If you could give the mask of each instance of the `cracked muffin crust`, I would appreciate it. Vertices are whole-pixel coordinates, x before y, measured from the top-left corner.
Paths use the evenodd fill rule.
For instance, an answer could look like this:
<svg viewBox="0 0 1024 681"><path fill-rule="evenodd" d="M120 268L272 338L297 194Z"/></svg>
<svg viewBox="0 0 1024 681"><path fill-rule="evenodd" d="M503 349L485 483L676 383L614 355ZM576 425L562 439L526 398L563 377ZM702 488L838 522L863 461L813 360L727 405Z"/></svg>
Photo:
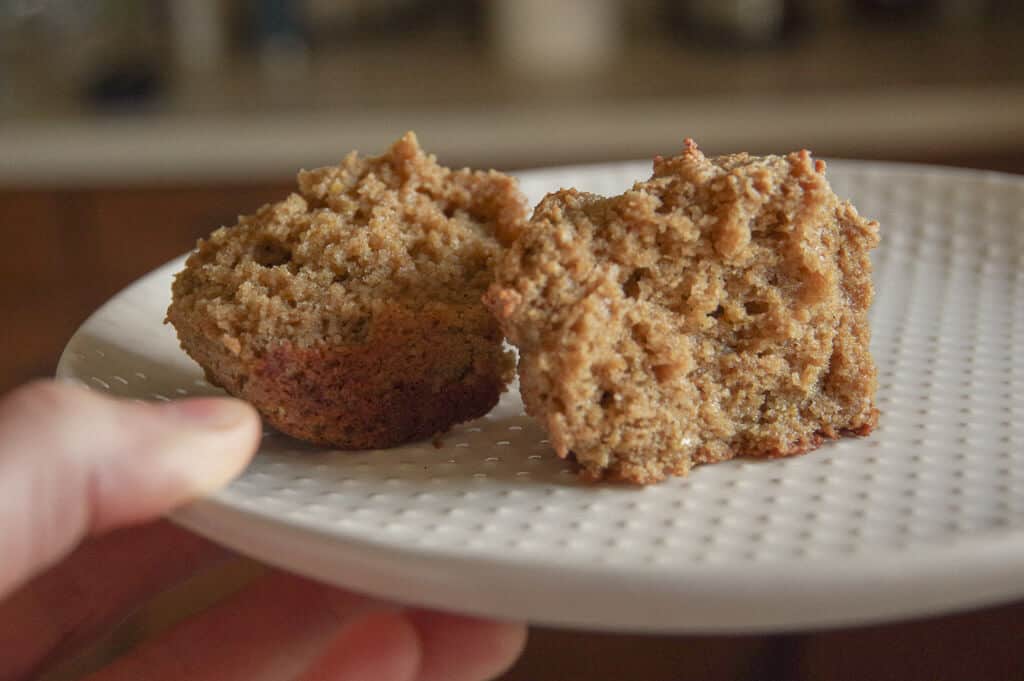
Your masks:
<svg viewBox="0 0 1024 681"><path fill-rule="evenodd" d="M518 350L521 391L527 411L544 425L559 456L575 456L585 477L622 479L644 484L687 473L693 465L743 456L778 457L804 453L841 434L867 435L876 423L876 370L868 349L870 332L866 315L873 295L869 250L878 244L878 223L862 218L850 203L838 200L825 178L825 164L805 151L761 158L740 154L707 159L689 139L680 157L655 159L653 176L617 197L606 198L569 189L550 194L538 206L527 229L502 260L485 300Z"/></svg>
<svg viewBox="0 0 1024 681"><path fill-rule="evenodd" d="M494 171L448 170L422 151L411 132L379 157L365 158L353 152L340 165L299 173L298 192L202 239L175 280L167 320L175 326L182 348L203 367L209 381L254 404L271 424L283 432L314 443L352 449L387 447L441 432L458 422L481 416L492 408L513 375L513 362L495 320L481 302L501 249L517 236L525 219L524 201L514 179Z"/></svg>

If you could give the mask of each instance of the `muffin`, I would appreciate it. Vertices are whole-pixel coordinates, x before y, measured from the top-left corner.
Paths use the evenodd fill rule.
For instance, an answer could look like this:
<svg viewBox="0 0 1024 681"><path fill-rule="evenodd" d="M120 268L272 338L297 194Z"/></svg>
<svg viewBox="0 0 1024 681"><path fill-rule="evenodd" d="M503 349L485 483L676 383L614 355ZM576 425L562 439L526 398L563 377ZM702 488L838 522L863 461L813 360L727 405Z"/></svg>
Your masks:
<svg viewBox="0 0 1024 681"><path fill-rule="evenodd" d="M862 218L850 203L837 199L825 177L825 164L805 151L763 158L740 154L707 159L689 139L681 156L655 159L653 177L610 199L569 189L550 194L538 205L526 230L502 260L486 299L510 341L519 348L521 391L527 411L543 424L559 457L574 455L584 477L620 479L644 484L687 473L693 465L744 456L781 457L804 453L846 433L866 436L876 423L876 371L869 349L868 309L873 296L869 251L879 243L878 223Z"/></svg>
<svg viewBox="0 0 1024 681"><path fill-rule="evenodd" d="M202 366L210 382L254 404L275 429L309 442L346 449L383 448L426 437L490 411L512 377L515 366L496 321L481 302L501 250L517 236L525 221L524 201L513 179L494 171L449 170L423 152L410 132L381 156L368 158L353 152L339 165L298 173L298 192L202 239L174 281L167 321L175 326L182 348Z"/></svg>

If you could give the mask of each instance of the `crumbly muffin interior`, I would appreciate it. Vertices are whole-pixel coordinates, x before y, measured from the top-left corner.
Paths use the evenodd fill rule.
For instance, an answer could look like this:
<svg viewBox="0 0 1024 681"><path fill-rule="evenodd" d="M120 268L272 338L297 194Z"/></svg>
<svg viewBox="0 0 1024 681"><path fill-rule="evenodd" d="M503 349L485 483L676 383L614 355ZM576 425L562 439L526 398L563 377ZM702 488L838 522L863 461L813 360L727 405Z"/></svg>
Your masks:
<svg viewBox="0 0 1024 681"><path fill-rule="evenodd" d="M869 331L866 314L873 295L868 251L878 243L878 225L859 216L849 203L839 201L825 179L823 162L813 162L807 152L761 158L740 154L707 160L690 140L682 156L655 160L653 177L612 199L568 190L549 195L536 209L531 224L503 262L487 299L511 341L520 348L521 386L528 411L543 421L560 456L572 452L590 477L616 477L644 483L686 473L692 464L743 455L776 456L800 453L843 431L868 432L874 423L875 368L868 351Z"/></svg>
<svg viewBox="0 0 1024 681"><path fill-rule="evenodd" d="M491 279L491 271L502 244L511 242L520 227L525 210L513 179L492 171L448 170L422 151L410 132L382 156L367 158L352 152L340 165L299 173L297 193L241 219L237 225L220 229L201 242L174 283L175 305L190 312L191 318L206 326L204 334L218 338L236 354L258 353L282 339L298 347L351 345L363 342L370 336L370 325L388 309L401 308L445 317L465 331L485 333L494 323L478 301Z"/></svg>

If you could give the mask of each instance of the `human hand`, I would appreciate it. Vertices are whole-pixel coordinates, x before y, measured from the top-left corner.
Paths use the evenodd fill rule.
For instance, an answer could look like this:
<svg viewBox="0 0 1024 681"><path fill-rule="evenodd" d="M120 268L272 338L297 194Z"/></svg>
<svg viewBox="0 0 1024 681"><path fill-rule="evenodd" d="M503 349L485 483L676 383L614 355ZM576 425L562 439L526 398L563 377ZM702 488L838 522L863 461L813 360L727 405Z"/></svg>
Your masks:
<svg viewBox="0 0 1024 681"><path fill-rule="evenodd" d="M28 679L95 640L140 602L222 558L225 551L158 518L179 505L224 485L244 468L259 442L259 418L249 405L225 398L197 398L160 404L121 402L66 384L39 382L20 388L0 400L0 681ZM500 673L519 655L525 640L524 626L403 608L280 573L271 573L204 613L187 620L90 677L96 681L128 679L247 680L470 681L488 679Z"/></svg>

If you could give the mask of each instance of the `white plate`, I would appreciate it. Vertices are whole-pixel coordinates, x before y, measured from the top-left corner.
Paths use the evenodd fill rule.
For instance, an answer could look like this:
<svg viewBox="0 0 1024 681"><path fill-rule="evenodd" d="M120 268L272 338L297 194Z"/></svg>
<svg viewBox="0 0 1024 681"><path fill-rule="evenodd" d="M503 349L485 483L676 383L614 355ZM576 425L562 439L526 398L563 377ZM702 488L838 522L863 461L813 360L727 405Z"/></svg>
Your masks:
<svg viewBox="0 0 1024 681"><path fill-rule="evenodd" d="M739 461L698 468L689 477L646 488L581 484L554 454L512 391L489 416L451 430L437 449L428 441L377 453L345 453L320 450L271 433L250 468L229 489L176 513L175 520L208 537L269 563L349 588L424 606L583 628L662 631L754 631L855 623L977 606L1024 594L1024 178L935 168L835 161L828 173L838 193L852 198L863 214L881 220L883 241L874 256L878 294L873 311L873 348L880 370L880 425L871 437L829 444L807 456L767 462ZM161 323L178 260L128 287L92 316L70 341L57 374L121 396L162 399L217 392L178 348L171 328ZM613 194L650 172L648 163L538 170L520 175L530 201L562 185Z"/></svg>

